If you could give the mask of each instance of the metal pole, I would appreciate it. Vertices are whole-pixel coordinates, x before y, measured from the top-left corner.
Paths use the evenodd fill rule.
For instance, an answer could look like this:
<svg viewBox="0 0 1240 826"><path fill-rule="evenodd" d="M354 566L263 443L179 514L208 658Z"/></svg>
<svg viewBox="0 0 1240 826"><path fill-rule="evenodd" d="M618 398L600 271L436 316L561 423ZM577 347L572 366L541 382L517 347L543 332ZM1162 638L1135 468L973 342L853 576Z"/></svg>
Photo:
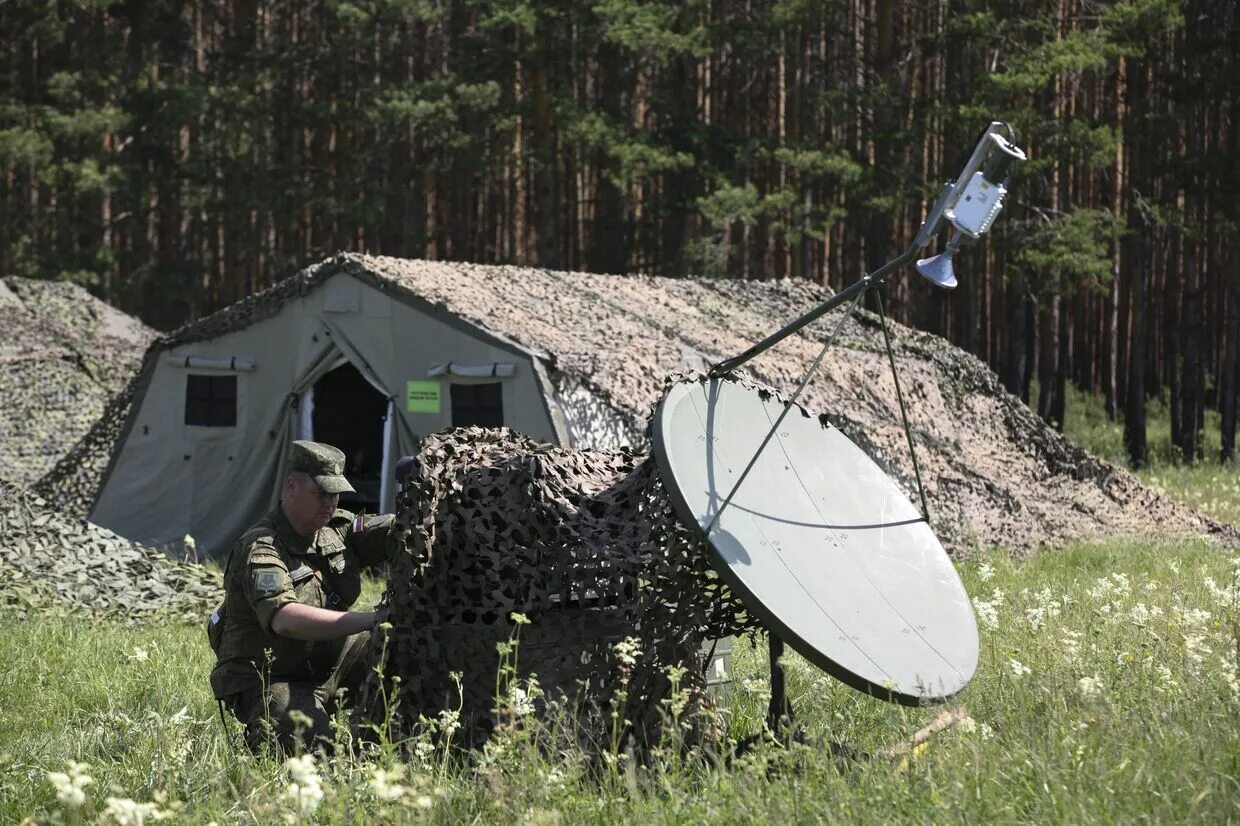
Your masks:
<svg viewBox="0 0 1240 826"><path fill-rule="evenodd" d="M919 248L915 245L909 247L904 253L880 267L872 273L864 275L856 282L818 306L738 355L715 364L707 374L711 377L718 377L733 371L748 361L852 298L885 277L887 273L908 262L916 255Z"/></svg>

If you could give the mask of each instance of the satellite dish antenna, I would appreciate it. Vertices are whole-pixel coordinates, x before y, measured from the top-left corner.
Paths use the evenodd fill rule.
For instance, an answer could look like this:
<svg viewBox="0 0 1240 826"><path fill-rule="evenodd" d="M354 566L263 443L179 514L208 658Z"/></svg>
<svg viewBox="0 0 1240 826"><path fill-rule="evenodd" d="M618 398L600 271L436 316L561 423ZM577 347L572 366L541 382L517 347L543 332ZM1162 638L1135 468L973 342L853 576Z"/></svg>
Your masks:
<svg viewBox="0 0 1240 826"><path fill-rule="evenodd" d="M1009 170L1025 154L999 134L1007 124L991 122L956 182L948 183L907 251L744 352L716 364L703 379L675 383L657 407L653 423L653 450L660 475L680 520L704 532L714 568L770 632L772 675L771 727L776 729L784 704L778 654L785 640L807 659L850 686L878 697L909 705L942 702L965 688L978 665L978 631L971 603L949 557L930 527L928 510L879 290L887 274L907 263L950 221L956 231L943 254L918 262L922 274L944 287L956 286L951 260L966 239L973 241L989 228L1002 205ZM839 430L797 408L795 402L863 295L873 289L920 498L918 509L884 471ZM741 365L845 302L851 302L791 397L785 402L729 376ZM978 192L987 198L985 214L978 218Z"/></svg>
<svg viewBox="0 0 1240 826"><path fill-rule="evenodd" d="M759 452L760 443L785 407L774 397L726 378L676 383L656 410L653 432L654 454L678 518L705 531L717 571L762 623L818 667L858 690L909 705L941 701L961 691L973 676L978 661L978 633L970 600L951 562L923 516L888 475L839 430L797 410L783 419L771 441ZM743 484L736 485L755 452L758 456Z"/></svg>

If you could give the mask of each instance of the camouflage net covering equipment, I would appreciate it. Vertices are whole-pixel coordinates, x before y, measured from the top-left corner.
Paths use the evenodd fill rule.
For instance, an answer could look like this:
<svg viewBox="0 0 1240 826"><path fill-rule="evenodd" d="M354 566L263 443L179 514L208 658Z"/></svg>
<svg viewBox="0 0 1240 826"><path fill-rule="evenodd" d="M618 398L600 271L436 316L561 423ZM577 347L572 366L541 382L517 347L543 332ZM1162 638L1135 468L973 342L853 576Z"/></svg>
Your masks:
<svg viewBox="0 0 1240 826"><path fill-rule="evenodd" d="M202 566L178 563L157 550L134 544L99 526L61 514L37 496L0 484L0 607L23 616L30 614L105 614L135 619L169 612L199 624L224 597L220 573Z"/></svg>
<svg viewBox="0 0 1240 826"><path fill-rule="evenodd" d="M104 413L110 399L123 389L137 371L143 354L156 333L73 284L10 277L0 281L0 404L5 412L0 418L0 481L27 487L45 473L79 440Z"/></svg>
<svg viewBox="0 0 1240 826"><path fill-rule="evenodd" d="M656 741L670 695L680 693L687 714L700 703L704 684L698 652L701 641L751 631L756 623L710 569L703 538L677 521L651 456L629 451L575 451L535 442L506 429L462 428L442 432L425 438L416 469L404 483L397 503L398 545L380 615L392 624L384 645L376 645L374 657L388 684L373 675L362 692L359 710L370 719L383 719L382 690L391 696L392 677L400 677L397 728L408 731L421 716L429 718L460 706L463 743L478 747L502 720L495 708L500 645L517 636L519 643L512 658L522 679L534 674L546 698L567 700L562 707L574 710L587 745L605 742L613 725L609 709L620 708L639 744Z"/></svg>

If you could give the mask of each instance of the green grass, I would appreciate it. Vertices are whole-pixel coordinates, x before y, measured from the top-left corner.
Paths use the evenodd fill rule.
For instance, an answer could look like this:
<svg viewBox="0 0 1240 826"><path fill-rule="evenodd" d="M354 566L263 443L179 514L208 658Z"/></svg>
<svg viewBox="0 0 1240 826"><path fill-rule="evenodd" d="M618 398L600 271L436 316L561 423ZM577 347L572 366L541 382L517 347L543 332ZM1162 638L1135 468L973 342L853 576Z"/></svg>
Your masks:
<svg viewBox="0 0 1240 826"><path fill-rule="evenodd" d="M1240 625L1235 597L1240 561L1201 544L1159 545L1116 541L1081 545L1016 563L1000 556L960 570L982 618L981 661L974 682L952 703L969 709L971 722L939 734L913 759L837 763L823 743L833 739L873 753L904 739L937 712L891 706L844 688L794 655L788 661L790 692L800 721L818 745L785 749L768 745L722 769L669 748L653 766L633 767L622 755L592 774L577 752L542 754L532 744L532 726L507 731L471 766L434 751L429 740L410 746L420 755L403 768L390 747L370 761L337 760L315 767L319 780L303 778L301 793L323 795L311 820L328 823L438 822L620 823L775 822L1226 822L1240 819L1240 741L1234 734L1240 699L1236 659ZM120 799L153 805L189 823L273 822L287 809L292 779L283 765L236 752L225 738L205 681L212 661L200 624L157 623L133 627L114 621L4 617L0 652L0 822L40 821L95 822ZM736 648L736 695L725 724L735 737L758 730L768 688L763 647L741 641ZM85 802L78 808L60 800L48 773L65 772L68 760L86 764ZM381 799L385 783L406 789L398 799Z"/></svg>
<svg viewBox="0 0 1240 826"><path fill-rule="evenodd" d="M1203 458L1191 464L1184 463L1179 449L1172 444L1170 433L1170 415L1165 403L1156 400L1147 405L1147 430L1149 466L1136 473L1143 482L1166 496L1189 505L1207 516L1240 526L1240 469L1235 464L1223 465L1218 462L1221 443L1219 417L1216 411L1207 411L1203 436ZM1068 390L1064 432L1071 439L1096 455L1123 467L1130 466L1123 443L1123 419L1113 422L1106 417L1103 398L1086 394L1071 386Z"/></svg>

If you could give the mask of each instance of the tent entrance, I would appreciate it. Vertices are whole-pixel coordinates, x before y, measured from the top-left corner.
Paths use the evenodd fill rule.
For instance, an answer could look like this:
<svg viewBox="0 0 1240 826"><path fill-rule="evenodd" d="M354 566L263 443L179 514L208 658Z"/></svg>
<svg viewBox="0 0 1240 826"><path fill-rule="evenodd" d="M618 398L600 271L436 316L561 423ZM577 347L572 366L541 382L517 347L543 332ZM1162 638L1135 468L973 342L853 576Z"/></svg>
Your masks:
<svg viewBox="0 0 1240 826"><path fill-rule="evenodd" d="M351 363L345 362L318 379L309 392L306 406L309 422L303 421L303 437L335 446L345 453L345 474L357 492L341 494L340 507L352 511L380 512L390 437L387 400Z"/></svg>

